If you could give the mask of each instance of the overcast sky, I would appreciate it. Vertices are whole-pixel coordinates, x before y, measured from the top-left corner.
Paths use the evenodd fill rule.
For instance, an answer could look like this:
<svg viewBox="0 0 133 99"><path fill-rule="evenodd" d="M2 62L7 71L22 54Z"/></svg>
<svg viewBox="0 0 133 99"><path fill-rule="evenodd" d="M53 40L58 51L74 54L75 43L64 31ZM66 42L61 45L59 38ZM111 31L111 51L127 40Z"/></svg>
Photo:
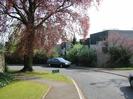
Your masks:
<svg viewBox="0 0 133 99"><path fill-rule="evenodd" d="M112 29L130 30L133 30L133 0L102 0L101 4L98 8L98 9L97 11L96 7L92 7L88 12L89 12L90 20L90 25L91 23L89 32L90 34L93 33L98 32L103 30Z"/></svg>

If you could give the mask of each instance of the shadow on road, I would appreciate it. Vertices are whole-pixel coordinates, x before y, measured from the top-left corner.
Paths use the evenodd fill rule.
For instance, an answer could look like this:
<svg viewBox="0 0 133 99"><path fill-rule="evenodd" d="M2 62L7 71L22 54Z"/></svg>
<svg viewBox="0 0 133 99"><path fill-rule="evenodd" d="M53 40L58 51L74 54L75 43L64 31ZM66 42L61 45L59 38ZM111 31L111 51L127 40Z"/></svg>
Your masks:
<svg viewBox="0 0 133 99"><path fill-rule="evenodd" d="M120 89L123 94L125 98L126 99L133 99L133 88L132 88L128 86L123 86L125 87L120 87Z"/></svg>

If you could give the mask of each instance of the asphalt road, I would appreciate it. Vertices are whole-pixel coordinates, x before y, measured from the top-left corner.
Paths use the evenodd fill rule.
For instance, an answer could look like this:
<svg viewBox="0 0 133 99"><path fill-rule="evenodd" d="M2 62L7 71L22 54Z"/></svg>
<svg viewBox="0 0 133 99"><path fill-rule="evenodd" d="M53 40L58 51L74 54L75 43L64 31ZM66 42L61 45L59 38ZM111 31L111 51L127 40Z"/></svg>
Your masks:
<svg viewBox="0 0 133 99"><path fill-rule="evenodd" d="M101 72L97 72L92 70L87 70L89 71L85 70L86 71L82 70L83 71L78 70L78 71L70 73L69 74L70 75L78 82L79 86L82 90L86 98L87 99L133 99L133 88L132 90L129 86L128 79L124 77L119 76L112 74L105 73ZM65 73L67 74L69 73Z"/></svg>
<svg viewBox="0 0 133 99"><path fill-rule="evenodd" d="M129 83L127 78L119 75L122 75L127 76L129 71L107 71L106 73L101 71L102 70L96 69L85 69L67 68L68 69L62 68L56 68L38 67L34 67L34 69L41 71L48 70L46 71L50 71L54 69L60 69L60 72L64 74L66 74L74 78L78 84L83 93L86 98L87 99L133 99L133 89L129 87ZM17 68L18 70L18 67L12 66L13 68ZM112 73L107 73L110 72ZM19 68L21 68L20 66Z"/></svg>

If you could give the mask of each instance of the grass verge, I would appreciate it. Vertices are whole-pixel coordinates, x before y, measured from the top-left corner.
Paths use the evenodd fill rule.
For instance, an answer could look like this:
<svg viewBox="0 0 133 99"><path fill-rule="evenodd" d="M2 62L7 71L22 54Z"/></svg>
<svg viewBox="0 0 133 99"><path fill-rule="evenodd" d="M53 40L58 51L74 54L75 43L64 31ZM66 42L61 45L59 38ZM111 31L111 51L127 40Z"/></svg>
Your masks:
<svg viewBox="0 0 133 99"><path fill-rule="evenodd" d="M67 76L57 73L43 72L29 72L27 73L26 74L26 75L38 77L45 79L51 80L64 82L67 83L72 83L72 82Z"/></svg>
<svg viewBox="0 0 133 99"><path fill-rule="evenodd" d="M46 91L48 90L48 86L43 84L33 82L29 81L17 81L19 82L14 82L2 88L0 88L0 99L41 99L41 98Z"/></svg>

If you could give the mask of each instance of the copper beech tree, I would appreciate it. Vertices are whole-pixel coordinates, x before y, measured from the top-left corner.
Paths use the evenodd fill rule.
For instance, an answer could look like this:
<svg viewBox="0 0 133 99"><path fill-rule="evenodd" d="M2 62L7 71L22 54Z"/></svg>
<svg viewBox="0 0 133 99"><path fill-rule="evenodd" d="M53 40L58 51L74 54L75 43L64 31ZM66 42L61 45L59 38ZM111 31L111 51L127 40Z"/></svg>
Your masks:
<svg viewBox="0 0 133 99"><path fill-rule="evenodd" d="M19 29L19 36L20 34L17 51L24 57L24 67L21 71L32 71L32 61L33 53L34 49L44 48L47 52L48 51L60 40L58 39L66 39L66 35L62 32L64 32L64 28L67 24L68 21L73 21L77 22L78 19L80 24L84 35L85 36L86 36L88 31L87 31L89 27L88 18L85 13L80 15L80 14L78 10L74 10L74 8L79 8L79 7L85 10L90 6L92 2L98 3L99 5L99 0L50 0L0 0L0 33L4 33L9 29L8 25L15 24Z"/></svg>

